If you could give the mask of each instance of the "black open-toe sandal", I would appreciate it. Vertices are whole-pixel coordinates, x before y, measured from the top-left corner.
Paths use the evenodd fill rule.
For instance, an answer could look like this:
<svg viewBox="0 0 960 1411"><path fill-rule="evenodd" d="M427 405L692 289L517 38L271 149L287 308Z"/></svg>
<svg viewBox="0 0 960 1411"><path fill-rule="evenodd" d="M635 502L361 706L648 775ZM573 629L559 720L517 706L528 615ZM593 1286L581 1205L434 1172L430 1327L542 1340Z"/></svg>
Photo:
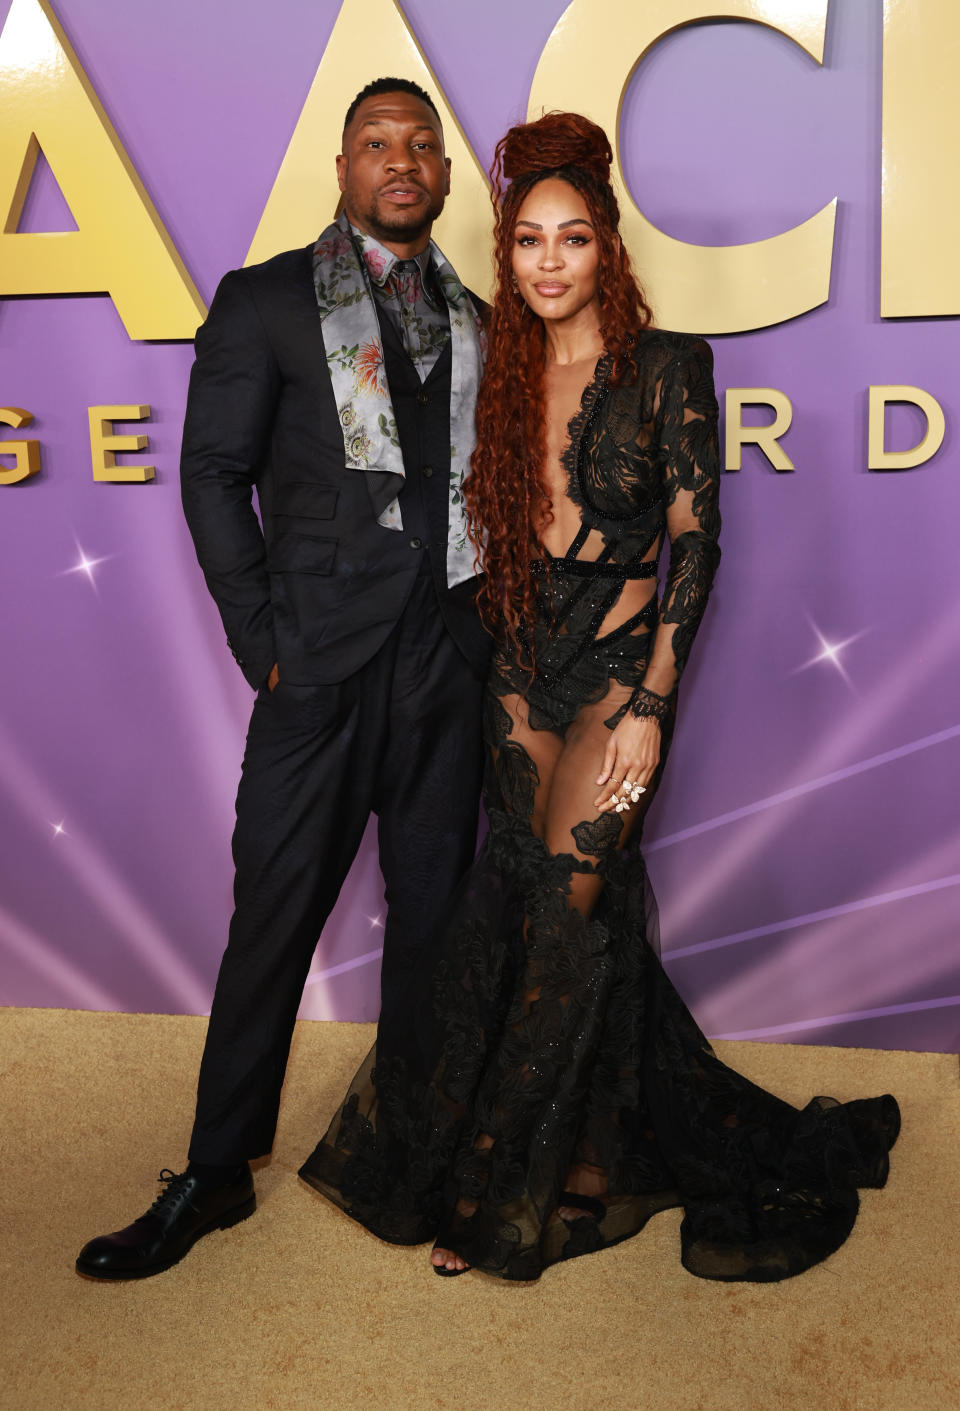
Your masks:
<svg viewBox="0 0 960 1411"><path fill-rule="evenodd" d="M465 1273L470 1271L471 1266L467 1265L461 1269L456 1268L450 1269L445 1266L440 1266L434 1265L431 1260L431 1267L434 1273L440 1276L447 1277L451 1277ZM446 1246L439 1246L435 1245L434 1248L446 1248Z"/></svg>

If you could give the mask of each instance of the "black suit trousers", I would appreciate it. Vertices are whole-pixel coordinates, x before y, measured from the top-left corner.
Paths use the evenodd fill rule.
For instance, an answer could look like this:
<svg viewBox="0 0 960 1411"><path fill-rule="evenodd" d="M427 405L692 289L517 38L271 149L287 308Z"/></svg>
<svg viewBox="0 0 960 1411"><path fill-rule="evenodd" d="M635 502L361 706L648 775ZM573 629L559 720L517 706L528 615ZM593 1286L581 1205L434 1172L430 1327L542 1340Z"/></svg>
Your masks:
<svg viewBox="0 0 960 1411"><path fill-rule="evenodd" d="M434 587L425 562L401 616L386 643L367 664L340 684L310 686L280 685L258 693L251 719L238 794L234 839L235 909L217 983L199 1079L197 1109L189 1156L199 1162L225 1164L255 1158L271 1149L294 1022L317 941L357 851L371 811L378 815L380 860L387 898L381 978L381 1031L410 1021L405 992L419 952L441 921L450 893L474 857L482 761L481 686L443 624Z"/></svg>

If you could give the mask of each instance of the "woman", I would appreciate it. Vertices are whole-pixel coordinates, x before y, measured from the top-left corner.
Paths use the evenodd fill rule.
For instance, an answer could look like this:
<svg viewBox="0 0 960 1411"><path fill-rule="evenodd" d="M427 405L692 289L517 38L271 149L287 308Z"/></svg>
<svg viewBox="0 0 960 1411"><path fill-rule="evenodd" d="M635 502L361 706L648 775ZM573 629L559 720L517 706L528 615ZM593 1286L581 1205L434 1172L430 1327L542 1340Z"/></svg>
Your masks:
<svg viewBox="0 0 960 1411"><path fill-rule="evenodd" d="M434 1237L433 1270L449 1276L475 1266L508 1279L535 1279L547 1265L633 1236L657 1210L683 1205L682 1260L691 1273L718 1279L772 1280L798 1273L836 1249L853 1227L860 1185L883 1185L900 1118L891 1096L843 1105L819 1097L800 1113L719 1063L658 963L652 900L639 847L642 820L661 775L673 726L679 680L702 615L719 555L717 417L708 344L654 329L617 232L619 213L609 181L611 150L602 130L580 116L556 113L509 131L493 163L497 286L490 328L490 356L478 405L478 444L466 490L473 531L487 570L481 605L497 639L486 709L488 837L410 994L410 1031L402 1051L372 1052L326 1135L300 1174L382 1238L408 1244ZM671 552L663 599L658 605L656 567L666 536Z"/></svg>

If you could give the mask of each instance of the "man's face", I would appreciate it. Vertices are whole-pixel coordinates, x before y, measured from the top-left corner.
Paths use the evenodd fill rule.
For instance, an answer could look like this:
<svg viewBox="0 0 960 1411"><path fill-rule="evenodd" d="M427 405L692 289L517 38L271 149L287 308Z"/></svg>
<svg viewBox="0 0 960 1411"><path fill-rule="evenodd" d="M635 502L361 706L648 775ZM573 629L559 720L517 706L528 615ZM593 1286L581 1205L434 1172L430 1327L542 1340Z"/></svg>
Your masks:
<svg viewBox="0 0 960 1411"><path fill-rule="evenodd" d="M374 95L361 103L343 137L343 153L336 158L339 186L344 195L347 214L354 225L403 257L419 252L428 243L432 223L442 210L449 187L450 160L445 157L441 122L428 106L413 95L400 91Z"/></svg>

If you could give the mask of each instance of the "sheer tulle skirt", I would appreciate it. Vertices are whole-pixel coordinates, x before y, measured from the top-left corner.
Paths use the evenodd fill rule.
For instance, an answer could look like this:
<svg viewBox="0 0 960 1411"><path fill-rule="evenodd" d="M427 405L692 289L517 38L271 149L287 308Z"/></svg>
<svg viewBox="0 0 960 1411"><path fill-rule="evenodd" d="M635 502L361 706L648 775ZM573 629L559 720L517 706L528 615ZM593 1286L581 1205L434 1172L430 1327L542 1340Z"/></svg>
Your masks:
<svg viewBox="0 0 960 1411"><path fill-rule="evenodd" d="M412 976L403 1032L383 1030L301 1176L383 1240L404 1244L435 1240L474 1267L511 1280L535 1280L546 1266L634 1236L657 1211L682 1205L681 1258L689 1272L708 1278L769 1281L800 1273L838 1248L854 1227L859 1187L883 1186L900 1119L892 1096L847 1103L819 1096L799 1111L719 1062L658 962L655 906L641 855L639 815L598 815L592 808L598 756L646 659L643 634L594 648L558 677L545 650L532 685L501 653L491 679L486 726L490 761L485 795L490 829L480 856L451 902L447 924L425 942L420 970ZM571 661L577 645L567 640L560 650Z"/></svg>

